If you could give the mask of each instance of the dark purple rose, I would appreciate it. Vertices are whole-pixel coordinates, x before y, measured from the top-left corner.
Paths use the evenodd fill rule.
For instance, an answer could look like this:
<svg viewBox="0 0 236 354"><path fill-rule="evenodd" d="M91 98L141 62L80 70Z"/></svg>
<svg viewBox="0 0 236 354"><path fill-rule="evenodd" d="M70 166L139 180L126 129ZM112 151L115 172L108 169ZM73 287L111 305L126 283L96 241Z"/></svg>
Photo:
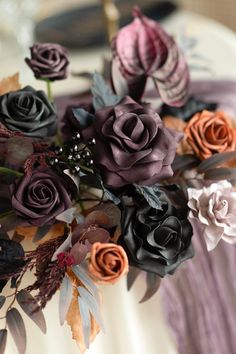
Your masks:
<svg viewBox="0 0 236 354"><path fill-rule="evenodd" d="M139 8L135 7L133 11L134 19L132 23L122 28L114 39L112 44L113 54L113 63L112 67L114 88L119 95L121 81L125 80L128 87L128 94L135 99L138 100L142 97L148 78L150 78L154 81L161 97L165 103L174 106L182 106L185 102L188 94L189 74L188 66L184 57L173 38L167 34L160 24L144 16L141 12Z"/></svg>
<svg viewBox="0 0 236 354"><path fill-rule="evenodd" d="M120 187L127 184L152 185L156 183L161 179L170 177L173 173L170 166L175 156L177 142L181 139L181 134L168 129L164 125L157 113L152 110L149 105L142 106L134 101L129 97L125 97L117 106L107 107L96 112L96 118L94 123L82 131L83 137L87 140L91 137L96 138L96 145L93 149L93 156L96 164L100 167L104 181L108 185L114 187Z"/></svg>
<svg viewBox="0 0 236 354"><path fill-rule="evenodd" d="M25 60L28 65L32 70L36 78L43 79L47 79L51 81L57 80L61 80L66 78L68 74L68 65L69 63L67 49L57 44L49 43L35 43L30 49L31 54L31 58L26 58Z"/></svg>
<svg viewBox="0 0 236 354"><path fill-rule="evenodd" d="M163 277L167 274L172 273L178 268L181 263L194 256L193 249L191 245L191 240L193 233L191 225L187 218L188 214L188 209L186 206L181 208L175 208L170 200L163 193L160 198L162 202L162 210L158 210L153 208L144 200L139 199L134 201L133 205L125 206L122 215L122 234L119 241L127 253L130 264L146 271L158 274L159 276Z"/></svg>
<svg viewBox="0 0 236 354"><path fill-rule="evenodd" d="M34 169L31 175L24 175L15 185L11 186L11 198L12 206L16 214L30 224L41 227L46 224L51 224L55 221L55 217L70 207L73 199L75 199L77 193L77 189L73 181L66 175L61 176L57 175L49 168Z"/></svg>
<svg viewBox="0 0 236 354"><path fill-rule="evenodd" d="M41 138L55 135L56 131L56 115L54 107L48 100L45 93L42 91L37 91L31 87L29 86L15 92L10 92L1 96L0 97L0 121L8 130L20 132L25 136Z"/></svg>

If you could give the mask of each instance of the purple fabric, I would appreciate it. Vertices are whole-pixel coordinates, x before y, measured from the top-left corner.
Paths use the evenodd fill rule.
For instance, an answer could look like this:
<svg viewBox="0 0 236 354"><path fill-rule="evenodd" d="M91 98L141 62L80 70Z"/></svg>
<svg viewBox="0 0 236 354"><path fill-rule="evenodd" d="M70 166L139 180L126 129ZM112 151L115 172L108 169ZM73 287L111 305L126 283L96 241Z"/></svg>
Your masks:
<svg viewBox="0 0 236 354"><path fill-rule="evenodd" d="M167 319L176 339L178 349L180 354L236 354L236 278L235 274L236 268L236 246L227 244L221 240L215 250L208 252L200 230L195 229L193 240L196 255L193 259L186 262L175 274L164 279L162 283L161 292L165 312ZM236 118L236 82L230 81L207 82L199 81L192 84L192 93L205 100L214 101L219 102L219 109L223 109Z"/></svg>

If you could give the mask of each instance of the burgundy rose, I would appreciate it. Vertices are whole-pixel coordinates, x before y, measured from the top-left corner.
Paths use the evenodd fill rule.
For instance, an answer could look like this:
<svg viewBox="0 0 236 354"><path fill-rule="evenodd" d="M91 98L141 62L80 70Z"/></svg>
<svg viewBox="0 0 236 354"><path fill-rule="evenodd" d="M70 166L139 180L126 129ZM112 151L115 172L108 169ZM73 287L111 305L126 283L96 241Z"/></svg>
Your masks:
<svg viewBox="0 0 236 354"><path fill-rule="evenodd" d="M36 78L45 79L52 81L65 79L68 74L68 65L69 63L67 49L57 44L49 43L35 43L30 49L31 54L31 58L26 58L25 60L28 65L32 70Z"/></svg>
<svg viewBox="0 0 236 354"><path fill-rule="evenodd" d="M33 170L32 174L24 175L15 185L11 186L11 198L12 206L18 216L20 217L30 224L41 227L46 224L52 224L55 220L56 216L63 212L71 206L72 200L76 197L77 189L74 183L67 175L59 176L54 173L50 168L40 168Z"/></svg>
<svg viewBox="0 0 236 354"><path fill-rule="evenodd" d="M96 164L100 167L105 183L113 187L119 187L128 184L152 185L164 178L170 177L172 174L171 164L175 156L176 146L182 135L165 127L158 114L151 109L149 105L142 106L134 101L129 97L125 97L117 106L107 107L96 112L95 117L95 123L82 131L83 137L87 140L91 137L96 138L96 145L93 149L93 156Z"/></svg>
<svg viewBox="0 0 236 354"><path fill-rule="evenodd" d="M155 83L161 97L165 103L174 106L182 106L185 102L188 93L189 75L188 67L184 57L173 38L167 34L160 24L144 16L138 7L134 7L133 13L134 19L132 23L122 28L114 39L112 44L113 54L113 63L112 68L113 84L116 91L120 96L120 90L124 90L124 79L128 87L128 94L135 99L139 100L142 96L145 89L148 78L151 78Z"/></svg>

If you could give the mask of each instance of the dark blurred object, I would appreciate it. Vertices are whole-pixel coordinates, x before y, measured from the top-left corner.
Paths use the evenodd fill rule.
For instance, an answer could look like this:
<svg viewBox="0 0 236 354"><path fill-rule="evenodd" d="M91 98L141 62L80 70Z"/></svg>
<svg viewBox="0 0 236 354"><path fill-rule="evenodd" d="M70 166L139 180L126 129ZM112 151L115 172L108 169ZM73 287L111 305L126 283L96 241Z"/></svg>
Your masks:
<svg viewBox="0 0 236 354"><path fill-rule="evenodd" d="M107 36L104 21L102 6L99 4L91 6L83 7L71 9L67 12L62 13L45 19L37 24L35 31L37 41L46 42L54 42L70 48L81 48L85 47L105 44ZM134 5L139 5L145 15L157 21L161 21L173 13L178 8L172 1L158 1L158 2L151 0L139 0L133 1L121 0L117 2L118 9L120 12L120 28L127 24L132 20L131 12Z"/></svg>

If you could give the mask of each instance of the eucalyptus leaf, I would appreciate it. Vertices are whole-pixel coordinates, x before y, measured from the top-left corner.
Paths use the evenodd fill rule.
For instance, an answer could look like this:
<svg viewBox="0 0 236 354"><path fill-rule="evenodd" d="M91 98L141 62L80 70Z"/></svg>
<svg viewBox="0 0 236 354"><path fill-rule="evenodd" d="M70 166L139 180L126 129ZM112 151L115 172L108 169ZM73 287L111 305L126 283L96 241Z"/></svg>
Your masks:
<svg viewBox="0 0 236 354"><path fill-rule="evenodd" d="M79 296L78 299L79 308L81 316L82 328L82 329L84 340L85 345L88 350L90 343L91 322L89 309L86 303L83 298Z"/></svg>
<svg viewBox="0 0 236 354"><path fill-rule="evenodd" d="M95 284L89 276L85 269L80 265L81 266L73 266L72 269L74 273L80 280L83 284L94 297L98 300L99 300L99 295L98 290Z"/></svg>
<svg viewBox="0 0 236 354"><path fill-rule="evenodd" d="M17 293L16 298L18 303L22 309L26 314L41 330L44 334L47 332L46 325L45 319L43 313L34 297L28 292L25 290L21 290L21 291Z"/></svg>
<svg viewBox="0 0 236 354"><path fill-rule="evenodd" d="M7 330L5 329L1 329L0 332L0 354L4 354L6 346L7 338Z"/></svg>
<svg viewBox="0 0 236 354"><path fill-rule="evenodd" d="M150 299L157 291L159 288L161 283L161 279L157 274L149 272L147 272L146 275L146 284L147 286L146 291L143 297L139 302L139 303L143 303Z"/></svg>
<svg viewBox="0 0 236 354"><path fill-rule="evenodd" d="M150 206L155 209L161 210L162 208L162 203L160 198L161 194L159 187L159 186L156 185L152 186L143 186L135 185L137 192L144 196L144 197Z"/></svg>
<svg viewBox="0 0 236 354"><path fill-rule="evenodd" d="M4 297L6 296L0 295L0 309L4 306L6 298Z"/></svg>
<svg viewBox="0 0 236 354"><path fill-rule="evenodd" d="M231 151L227 152L219 153L213 155L210 157L204 160L199 164L197 168L198 172L203 173L212 168L215 167L219 166L219 165L229 161L236 158L236 151Z"/></svg>
<svg viewBox="0 0 236 354"><path fill-rule="evenodd" d="M72 111L82 130L83 129L84 129L91 125L95 120L95 116L92 114L86 111L85 109L81 108L73 108Z"/></svg>
<svg viewBox="0 0 236 354"><path fill-rule="evenodd" d="M93 77L93 83L91 89L93 96L93 104L95 111L99 110L105 107L112 106L116 105L117 104L121 101L122 97L115 95L109 86L105 81L102 76L97 73L95 73Z"/></svg>
<svg viewBox="0 0 236 354"><path fill-rule="evenodd" d="M66 318L72 299L73 295L73 287L71 282L67 275L63 278L63 279L62 283L61 283L59 299L59 313L60 323L62 326Z"/></svg>
<svg viewBox="0 0 236 354"><path fill-rule="evenodd" d="M97 323L101 328L104 333L104 325L101 314L100 307L100 301L97 300L88 290L83 287L79 286L78 289L80 295L84 300L84 301L87 305L91 314L92 314L95 319Z"/></svg>
<svg viewBox="0 0 236 354"><path fill-rule="evenodd" d="M232 180L236 179L236 168L213 168L215 169L211 169L207 170L204 176L204 179L213 180L222 180L226 179L228 180Z"/></svg>
<svg viewBox="0 0 236 354"><path fill-rule="evenodd" d="M197 159L194 155L188 154L184 155L177 155L174 160L174 161L171 166L174 172L178 171L179 170L188 168L193 167L197 164L198 160Z"/></svg>
<svg viewBox="0 0 236 354"><path fill-rule="evenodd" d="M24 323L22 317L19 312L16 308L11 308L7 313L6 317L7 323L7 325L14 340L19 354L25 354L26 348L26 331Z"/></svg>

